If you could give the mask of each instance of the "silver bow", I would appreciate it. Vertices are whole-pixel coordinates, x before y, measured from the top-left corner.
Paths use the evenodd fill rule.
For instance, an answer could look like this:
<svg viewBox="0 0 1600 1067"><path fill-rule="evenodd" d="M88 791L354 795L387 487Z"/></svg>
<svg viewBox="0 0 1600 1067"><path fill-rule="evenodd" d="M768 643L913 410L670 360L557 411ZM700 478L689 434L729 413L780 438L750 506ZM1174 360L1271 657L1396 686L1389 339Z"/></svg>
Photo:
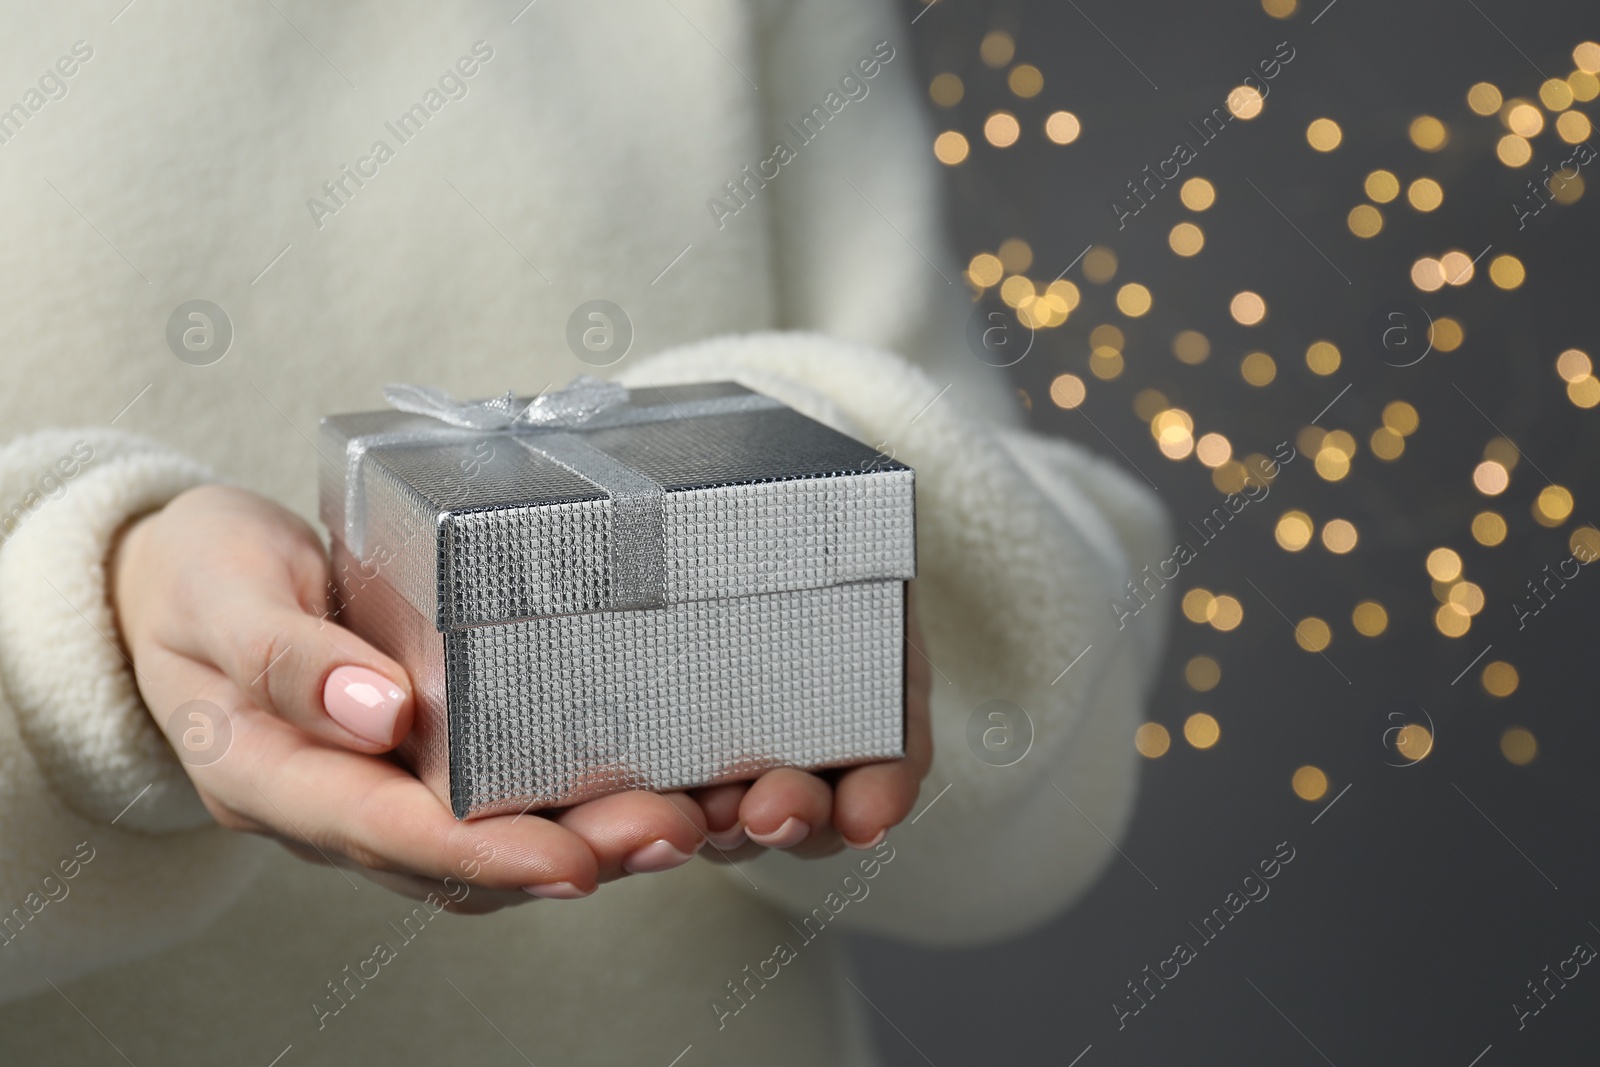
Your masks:
<svg viewBox="0 0 1600 1067"><path fill-rule="evenodd" d="M365 559L365 492L362 477L366 455L374 449L477 440L486 434L507 434L519 445L594 484L608 499L612 527L608 611L656 607L665 605L665 538L663 522L664 491L658 483L566 430L630 425L781 407L780 403L757 392L648 406L630 406L630 391L620 384L582 375L563 388L543 394L523 406L512 393L486 401L461 402L440 390L409 384L389 384L383 394L394 409L435 419L440 425L353 436L346 445L344 543L358 559Z"/></svg>

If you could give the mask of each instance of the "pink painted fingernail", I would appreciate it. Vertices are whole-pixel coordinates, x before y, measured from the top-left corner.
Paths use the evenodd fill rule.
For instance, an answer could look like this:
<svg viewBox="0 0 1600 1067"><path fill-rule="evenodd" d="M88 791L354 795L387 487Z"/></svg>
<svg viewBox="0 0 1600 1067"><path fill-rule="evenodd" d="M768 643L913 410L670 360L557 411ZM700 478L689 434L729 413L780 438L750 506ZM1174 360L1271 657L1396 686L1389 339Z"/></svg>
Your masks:
<svg viewBox="0 0 1600 1067"><path fill-rule="evenodd" d="M375 743L387 745L393 742L397 717L405 699L404 692L384 676L365 668L353 666L343 666L332 672L325 685L323 696L325 709L332 719L356 735Z"/></svg>
<svg viewBox="0 0 1600 1067"><path fill-rule="evenodd" d="M783 849L794 847L804 841L811 831L809 824L791 815L776 831L769 834L759 834L747 829L746 833L749 839L765 847Z"/></svg>
<svg viewBox="0 0 1600 1067"><path fill-rule="evenodd" d="M731 827L721 831L708 831L707 836L712 846L721 851L729 851L739 847L747 840L745 829L742 823L736 823Z"/></svg>
<svg viewBox="0 0 1600 1067"><path fill-rule="evenodd" d="M880 830L874 837L867 841L862 843L854 842L840 835L845 844L852 849L861 850L868 850L874 848L883 842L886 838L888 832L887 828Z"/></svg>
<svg viewBox="0 0 1600 1067"><path fill-rule="evenodd" d="M583 890L573 883L561 881L557 882L528 885L523 887L524 891L536 897L547 899L576 899L588 896L592 891Z"/></svg>
<svg viewBox="0 0 1600 1067"><path fill-rule="evenodd" d="M662 872L679 866L689 861L693 854L680 851L668 841L662 839L640 848L628 855L623 862L624 869L630 873L638 874Z"/></svg>

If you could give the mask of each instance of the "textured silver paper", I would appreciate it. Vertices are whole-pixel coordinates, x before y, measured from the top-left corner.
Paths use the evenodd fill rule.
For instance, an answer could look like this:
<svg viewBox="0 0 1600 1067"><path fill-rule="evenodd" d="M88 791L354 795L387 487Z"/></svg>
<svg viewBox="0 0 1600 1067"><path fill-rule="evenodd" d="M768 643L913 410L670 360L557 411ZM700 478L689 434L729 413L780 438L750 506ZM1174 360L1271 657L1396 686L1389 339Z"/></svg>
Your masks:
<svg viewBox="0 0 1600 1067"><path fill-rule="evenodd" d="M563 805L628 788L667 790L748 778L779 765L816 769L896 757L903 753L904 583L915 570L913 471L785 407L770 410L561 431L583 437L583 451L615 461L606 479L638 478L659 485L659 527L617 519L618 500L559 461L561 451L524 448L510 435L489 433L371 450L362 465L366 560L356 561L339 539L346 493L342 470L323 470L322 516L335 534L335 560L346 624L407 667L417 694L417 722L400 754L461 818ZM325 454L338 456L352 436L409 433L420 416L378 411L324 419ZM690 408L697 398L749 395L730 382L659 389L639 401ZM646 565L661 585L652 607L609 610L636 602L640 551L660 554Z"/></svg>
<svg viewBox="0 0 1600 1067"><path fill-rule="evenodd" d="M746 779L779 765L821 770L903 755L904 582L879 580L674 605L664 609L555 617L441 633L381 579L361 581L357 562L335 540L335 571L341 576L342 621L408 669L416 696L416 722L400 754L460 819L566 805L625 789L669 790Z"/></svg>

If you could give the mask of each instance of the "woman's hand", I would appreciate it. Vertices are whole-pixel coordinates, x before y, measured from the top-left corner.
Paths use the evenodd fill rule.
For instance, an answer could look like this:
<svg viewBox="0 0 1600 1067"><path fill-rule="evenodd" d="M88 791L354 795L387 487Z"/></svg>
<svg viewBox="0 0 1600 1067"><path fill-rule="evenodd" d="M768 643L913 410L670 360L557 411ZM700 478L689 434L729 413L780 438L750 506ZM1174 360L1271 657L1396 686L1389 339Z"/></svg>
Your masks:
<svg viewBox="0 0 1600 1067"><path fill-rule="evenodd" d="M753 782L711 787L693 793L706 815L709 842L716 848L707 858L737 860L757 855L765 848L782 848L804 856L832 855L845 845L861 849L875 848L890 828L908 816L933 758L930 717L931 666L920 650L923 644L908 585L907 610L905 756L898 760L820 774L785 768L770 771Z"/></svg>
<svg viewBox="0 0 1600 1067"><path fill-rule="evenodd" d="M328 619L328 563L320 542L305 522L267 499L242 490L209 485L192 490L126 528L112 551L110 587L116 616L146 704L167 734L208 810L225 828L271 836L305 859L360 868L382 884L414 896L436 891L458 911L484 911L529 898L586 896L605 880L677 866L705 844L703 811L688 796L631 792L607 796L548 816L497 816L461 823L416 777L382 757L408 733L414 713L410 682L398 664ZM828 822L828 789L809 776L790 771L797 779L757 790L751 818L794 809L820 828ZM865 781L840 792L853 813L849 830L865 834L894 811L903 788L870 788ZM214 739L232 733L223 752L185 748L197 728ZM192 701L209 702L226 725L190 719L203 704L178 712Z"/></svg>

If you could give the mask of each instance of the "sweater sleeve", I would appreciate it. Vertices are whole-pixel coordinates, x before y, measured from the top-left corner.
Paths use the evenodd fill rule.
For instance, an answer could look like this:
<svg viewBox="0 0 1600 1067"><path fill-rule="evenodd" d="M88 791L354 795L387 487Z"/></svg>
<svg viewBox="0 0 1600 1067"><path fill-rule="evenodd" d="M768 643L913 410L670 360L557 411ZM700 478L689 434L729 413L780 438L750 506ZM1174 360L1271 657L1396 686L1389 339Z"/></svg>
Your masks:
<svg viewBox="0 0 1600 1067"><path fill-rule="evenodd" d="M0 735L0 953L0 1001L178 942L213 919L257 871L264 843L216 828L140 698L131 669L123 655L105 589L105 561L112 536L127 519L155 509L207 476L202 467L150 441L103 430L34 433L0 448Z"/></svg>
<svg viewBox="0 0 1600 1067"><path fill-rule="evenodd" d="M1002 427L950 405L927 406L939 384L897 356L859 344L816 334L770 333L717 339L665 353L628 375L629 382L660 384L730 377L866 441L882 441L917 472L918 546L917 608L934 674L932 712L935 758L915 810L934 804L919 820L890 834L898 855L872 888L891 902L841 915L848 924L927 943L965 943L1001 936L1043 922L1071 902L1102 871L1131 815L1136 781L1132 736L1162 648L1161 612L1141 612L1122 627L1108 605L1135 570L1131 559L1157 559L1167 526L1160 506L1142 487L1069 444ZM835 890L853 855L806 863L775 852L749 867L763 895L798 913L808 912ZM984 759L968 728L981 705L1007 700L1014 746L1032 738L1020 759L1004 768Z"/></svg>

